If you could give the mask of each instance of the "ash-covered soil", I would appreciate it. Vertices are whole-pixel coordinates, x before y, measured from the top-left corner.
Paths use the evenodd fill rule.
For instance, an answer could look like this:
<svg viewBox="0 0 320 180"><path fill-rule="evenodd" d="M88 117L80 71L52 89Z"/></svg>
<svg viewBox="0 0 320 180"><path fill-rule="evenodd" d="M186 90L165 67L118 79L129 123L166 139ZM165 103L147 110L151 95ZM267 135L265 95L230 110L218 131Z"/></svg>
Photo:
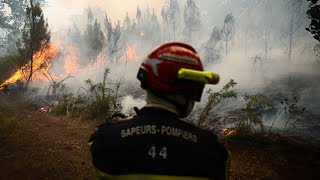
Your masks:
<svg viewBox="0 0 320 180"><path fill-rule="evenodd" d="M87 141L90 135L95 129L100 122L78 118L64 117L58 117L50 113L42 113L29 106L16 98L0 95L0 179L95 179L95 173L91 161L90 153L87 145ZM231 154L230 179L320 179L320 145L310 145L293 140L274 135L268 136L252 136L237 138L230 138L223 141L226 145Z"/></svg>

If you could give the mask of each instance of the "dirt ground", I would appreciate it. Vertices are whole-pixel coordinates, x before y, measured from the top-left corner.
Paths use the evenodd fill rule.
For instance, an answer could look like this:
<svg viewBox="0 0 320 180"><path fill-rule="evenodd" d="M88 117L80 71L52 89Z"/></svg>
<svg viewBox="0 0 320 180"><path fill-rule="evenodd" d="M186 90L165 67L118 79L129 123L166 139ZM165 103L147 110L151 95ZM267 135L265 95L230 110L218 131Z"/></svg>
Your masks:
<svg viewBox="0 0 320 180"><path fill-rule="evenodd" d="M89 179L95 179L94 169L91 163L91 159L87 144L88 138L98 124L96 121L83 120L79 118L57 117L50 113L41 113L25 105L19 101L14 101L0 95L0 111L1 115L0 130L0 179ZM240 138L225 141L226 145L231 153L231 158L230 179L315 179L320 179L320 151L317 147L279 140L272 140L274 141Z"/></svg>

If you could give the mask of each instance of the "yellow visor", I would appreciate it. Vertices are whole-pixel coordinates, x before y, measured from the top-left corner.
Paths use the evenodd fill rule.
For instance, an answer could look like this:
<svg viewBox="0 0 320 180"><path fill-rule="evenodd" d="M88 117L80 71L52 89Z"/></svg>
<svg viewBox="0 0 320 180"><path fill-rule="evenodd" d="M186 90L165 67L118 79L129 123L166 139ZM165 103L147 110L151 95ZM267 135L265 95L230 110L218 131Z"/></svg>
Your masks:
<svg viewBox="0 0 320 180"><path fill-rule="evenodd" d="M189 69L183 68L181 68L178 72L178 79L189 80L198 82L206 84L218 84L218 83L220 79L219 74L217 74L207 71L201 71Z"/></svg>

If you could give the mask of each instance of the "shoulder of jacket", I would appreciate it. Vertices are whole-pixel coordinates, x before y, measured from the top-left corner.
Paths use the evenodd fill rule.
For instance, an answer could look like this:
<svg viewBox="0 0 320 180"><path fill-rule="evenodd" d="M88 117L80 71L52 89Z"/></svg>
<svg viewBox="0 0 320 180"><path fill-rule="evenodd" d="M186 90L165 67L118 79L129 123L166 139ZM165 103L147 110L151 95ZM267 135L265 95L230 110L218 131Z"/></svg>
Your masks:
<svg viewBox="0 0 320 180"><path fill-rule="evenodd" d="M136 118L138 116L136 115L132 116L128 116L122 113L116 113L112 115L107 119L106 120L106 124L114 124L123 122L127 122Z"/></svg>

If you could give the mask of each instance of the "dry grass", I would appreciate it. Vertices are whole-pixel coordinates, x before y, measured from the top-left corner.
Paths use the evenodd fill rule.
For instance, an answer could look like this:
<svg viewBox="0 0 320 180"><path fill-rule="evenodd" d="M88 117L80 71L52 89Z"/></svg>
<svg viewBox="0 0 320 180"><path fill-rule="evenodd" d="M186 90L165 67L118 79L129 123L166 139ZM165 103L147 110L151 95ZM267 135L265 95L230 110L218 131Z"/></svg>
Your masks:
<svg viewBox="0 0 320 180"><path fill-rule="evenodd" d="M231 162L231 179L319 179L320 177L319 170L320 172L320 148L319 144L308 144L302 141L286 137L276 134L248 134L250 135L235 136L224 141L232 155Z"/></svg>
<svg viewBox="0 0 320 180"><path fill-rule="evenodd" d="M95 179L95 173L91 161L90 153L87 144L88 138L95 128L98 122L85 120L77 118L63 117L57 117L50 113L44 114L31 109L18 99L0 96L0 111L6 113L5 117L10 119L13 116L17 124L9 131L0 134L0 179ZM320 179L320 157L319 148L294 141L280 136L274 135L266 136L263 134L257 135L236 136L223 141L231 153L231 164L230 177L235 180L242 179L246 180L251 179Z"/></svg>
<svg viewBox="0 0 320 180"><path fill-rule="evenodd" d="M0 133L5 133L13 129L14 129L17 124L15 117L10 117L5 113L0 111Z"/></svg>
<svg viewBox="0 0 320 180"><path fill-rule="evenodd" d="M78 119L73 119L59 118L55 117L50 114L44 114L24 107L16 100L1 99L0 111L7 111L11 109L11 115L14 116L19 126L6 133L2 133L0 137L1 142L0 151L0 179L94 179L94 169L91 163L91 159L87 144L88 137L94 130L97 122L89 121L82 121Z"/></svg>

